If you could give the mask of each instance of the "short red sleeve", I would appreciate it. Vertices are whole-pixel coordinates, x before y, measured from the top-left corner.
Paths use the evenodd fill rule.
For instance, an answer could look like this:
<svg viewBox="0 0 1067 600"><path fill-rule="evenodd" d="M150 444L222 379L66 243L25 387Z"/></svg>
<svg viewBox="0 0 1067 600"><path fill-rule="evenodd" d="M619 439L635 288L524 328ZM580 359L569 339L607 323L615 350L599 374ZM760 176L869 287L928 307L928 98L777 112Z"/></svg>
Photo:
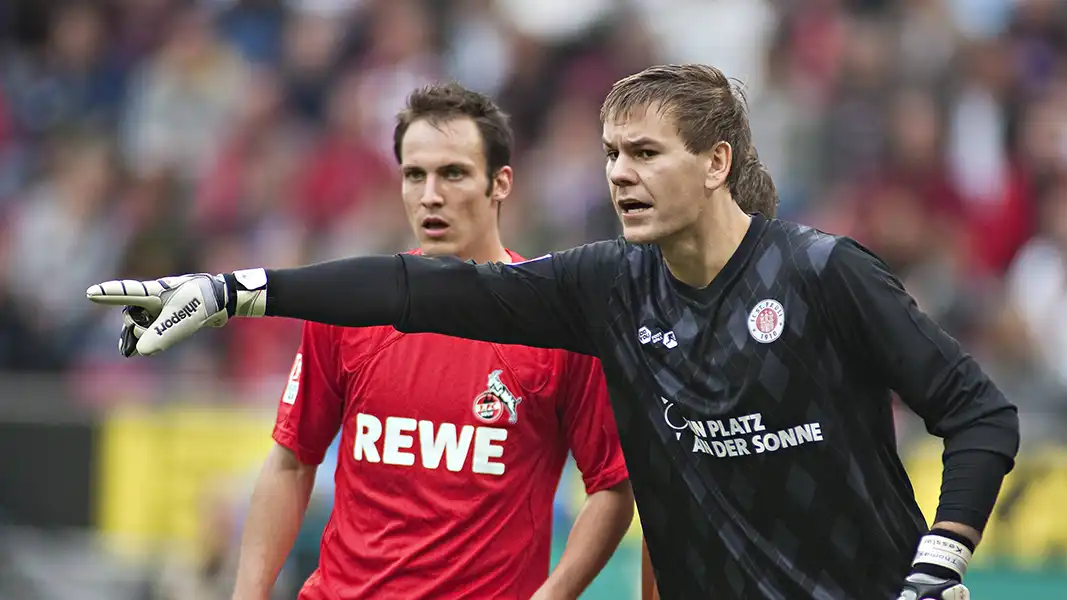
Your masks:
<svg viewBox="0 0 1067 600"><path fill-rule="evenodd" d="M628 475L600 361L589 356L578 354L570 354L566 362L567 366L563 387L561 412L563 425L570 448L583 479L587 494L591 494L614 486L627 479Z"/></svg>
<svg viewBox="0 0 1067 600"><path fill-rule="evenodd" d="M316 465L322 462L325 454L341 426L344 407L344 397L340 383L340 373L338 355L339 341L337 337L338 328L316 323L304 323L301 343L293 363L287 384L280 401L273 436L276 442L292 450L302 463Z"/></svg>

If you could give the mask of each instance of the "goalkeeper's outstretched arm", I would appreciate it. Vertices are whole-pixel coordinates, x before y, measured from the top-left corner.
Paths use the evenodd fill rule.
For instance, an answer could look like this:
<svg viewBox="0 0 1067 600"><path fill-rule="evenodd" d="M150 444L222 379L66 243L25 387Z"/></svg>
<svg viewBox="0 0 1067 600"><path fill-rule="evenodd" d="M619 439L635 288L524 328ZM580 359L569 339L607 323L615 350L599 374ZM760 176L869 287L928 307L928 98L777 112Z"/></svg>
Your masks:
<svg viewBox="0 0 1067 600"><path fill-rule="evenodd" d="M595 340L604 324L607 300L621 264L622 240L600 242L514 264L493 263L478 265L452 258L430 258L411 255L377 256L344 259L291 269L252 269L216 276L204 274L179 276L150 281L109 281L89 287L87 297L98 303L131 307L120 343L123 354L152 354L166 349L205 326L223 326L230 317L276 316L334 325L356 327L390 325L404 332L430 332L477 340L567 350L596 356Z"/></svg>
<svg viewBox="0 0 1067 600"><path fill-rule="evenodd" d="M347 259L298 268L267 271L266 315L289 317L344 326L391 325L405 332L430 332L486 341L565 349L592 354L590 323L582 309L596 303L583 297L581 283L592 286L596 277L579 278L571 275L583 266L578 249L516 264L491 263L478 265L452 258L428 258L410 255Z"/></svg>

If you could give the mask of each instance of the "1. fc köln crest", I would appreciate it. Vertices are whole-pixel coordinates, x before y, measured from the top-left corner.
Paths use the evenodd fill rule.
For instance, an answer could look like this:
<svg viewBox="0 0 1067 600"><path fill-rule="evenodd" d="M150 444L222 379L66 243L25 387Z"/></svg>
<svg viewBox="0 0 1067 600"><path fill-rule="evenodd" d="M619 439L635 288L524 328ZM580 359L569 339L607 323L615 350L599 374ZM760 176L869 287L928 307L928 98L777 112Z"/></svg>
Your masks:
<svg viewBox="0 0 1067 600"><path fill-rule="evenodd" d="M517 407L522 400L520 397L515 396L501 380L502 370L497 369L489 374L487 389L475 398L473 406L474 415L481 421L485 423L494 423L502 417L506 410L509 415L508 421L513 424L517 422Z"/></svg>

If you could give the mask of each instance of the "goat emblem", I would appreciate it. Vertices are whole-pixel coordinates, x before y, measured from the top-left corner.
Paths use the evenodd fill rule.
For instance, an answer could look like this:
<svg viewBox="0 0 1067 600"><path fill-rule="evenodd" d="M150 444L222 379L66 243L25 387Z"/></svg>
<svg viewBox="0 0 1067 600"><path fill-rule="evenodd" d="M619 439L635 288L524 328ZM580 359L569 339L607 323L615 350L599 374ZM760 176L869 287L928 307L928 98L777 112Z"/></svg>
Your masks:
<svg viewBox="0 0 1067 600"><path fill-rule="evenodd" d="M508 422L512 424L517 423L517 408L523 399L514 395L501 379L502 370L498 369L491 372L488 377L488 388L475 399L473 408L475 416L480 420L487 423L494 423L502 416L505 408L509 415Z"/></svg>

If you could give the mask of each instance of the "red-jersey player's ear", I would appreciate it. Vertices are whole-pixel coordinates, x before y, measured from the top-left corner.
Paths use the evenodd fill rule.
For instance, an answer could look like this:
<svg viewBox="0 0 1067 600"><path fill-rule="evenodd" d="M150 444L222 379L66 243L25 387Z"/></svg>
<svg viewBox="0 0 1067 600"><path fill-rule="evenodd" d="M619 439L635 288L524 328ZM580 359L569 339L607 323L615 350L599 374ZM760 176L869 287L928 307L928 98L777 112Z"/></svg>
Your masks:
<svg viewBox="0 0 1067 600"><path fill-rule="evenodd" d="M490 176L490 184L489 195L492 200L496 202L503 202L510 194L513 188L513 181L514 175L511 167L505 165Z"/></svg>

